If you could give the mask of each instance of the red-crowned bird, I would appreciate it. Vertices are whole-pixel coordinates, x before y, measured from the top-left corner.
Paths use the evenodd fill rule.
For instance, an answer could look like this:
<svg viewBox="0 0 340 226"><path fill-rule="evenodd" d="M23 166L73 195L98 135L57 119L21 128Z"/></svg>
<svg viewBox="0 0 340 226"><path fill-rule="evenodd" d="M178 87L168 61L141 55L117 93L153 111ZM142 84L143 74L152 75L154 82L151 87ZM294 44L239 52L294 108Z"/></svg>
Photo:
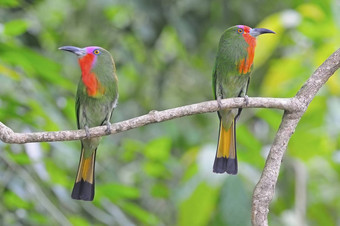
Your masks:
<svg viewBox="0 0 340 226"><path fill-rule="evenodd" d="M110 132L110 121L112 113L117 104L118 96L118 81L114 61L110 53L101 47L93 46L82 48L71 46L65 46L58 49L71 52L77 55L81 71L81 78L79 82L76 97L76 104L75 102L78 129L85 129L88 138L89 128L103 125L107 125L107 131ZM101 137L81 139L81 152L77 175L71 196L74 199L92 201L94 197L95 187L95 160L97 150Z"/></svg>
<svg viewBox="0 0 340 226"><path fill-rule="evenodd" d="M220 40L214 67L212 83L215 98L218 102L219 106L221 106L221 99L236 97L244 97L247 102L247 91L250 79L250 75L253 68L253 62L256 44L256 37L262 34L269 33L276 33L270 30L262 28L253 28L243 25L238 25L229 28L223 33ZM238 168L237 163L236 140L236 121L241 112L242 108L238 109L227 109L218 111L218 116L220 120L219 129L219 136L216 155L212 172L219 173L237 174Z"/></svg>

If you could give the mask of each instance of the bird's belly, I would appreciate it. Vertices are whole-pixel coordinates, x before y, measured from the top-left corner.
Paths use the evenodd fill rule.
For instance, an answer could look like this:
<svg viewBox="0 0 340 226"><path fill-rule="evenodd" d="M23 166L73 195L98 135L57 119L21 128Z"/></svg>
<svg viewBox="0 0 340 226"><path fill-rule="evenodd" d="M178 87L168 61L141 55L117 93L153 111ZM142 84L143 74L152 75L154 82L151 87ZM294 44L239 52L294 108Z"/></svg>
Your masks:
<svg viewBox="0 0 340 226"><path fill-rule="evenodd" d="M80 106L79 117L79 124L80 128L84 128L87 125L89 128L102 125L102 124L106 118L109 113L110 109L108 105L96 100L92 100L94 101L88 101L88 103Z"/></svg>
<svg viewBox="0 0 340 226"><path fill-rule="evenodd" d="M89 127L99 126L102 124L106 117L108 113L107 112L107 107L105 106L92 106L94 107L89 106L87 112L87 122Z"/></svg>
<svg viewBox="0 0 340 226"><path fill-rule="evenodd" d="M234 76L228 76L223 79L222 84L223 84L222 87L223 98L225 98L238 97L247 84L249 77L249 75L238 75Z"/></svg>

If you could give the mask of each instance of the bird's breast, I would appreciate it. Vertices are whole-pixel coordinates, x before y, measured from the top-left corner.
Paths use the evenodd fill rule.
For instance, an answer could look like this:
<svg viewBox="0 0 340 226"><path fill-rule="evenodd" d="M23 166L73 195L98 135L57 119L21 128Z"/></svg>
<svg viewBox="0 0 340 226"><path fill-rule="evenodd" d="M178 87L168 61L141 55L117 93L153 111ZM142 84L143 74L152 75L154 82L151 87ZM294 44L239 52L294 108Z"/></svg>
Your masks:
<svg viewBox="0 0 340 226"><path fill-rule="evenodd" d="M88 96L93 97L98 97L102 96L105 92L106 91L104 86L99 82L95 73L94 72L90 72L86 74L84 72L82 75L82 81L86 88L86 92Z"/></svg>
<svg viewBox="0 0 340 226"><path fill-rule="evenodd" d="M254 58L255 50L255 46L248 46L246 53L246 56L245 56L238 62L236 66L237 66L237 70L239 73L240 74L246 74L251 72L252 67Z"/></svg>

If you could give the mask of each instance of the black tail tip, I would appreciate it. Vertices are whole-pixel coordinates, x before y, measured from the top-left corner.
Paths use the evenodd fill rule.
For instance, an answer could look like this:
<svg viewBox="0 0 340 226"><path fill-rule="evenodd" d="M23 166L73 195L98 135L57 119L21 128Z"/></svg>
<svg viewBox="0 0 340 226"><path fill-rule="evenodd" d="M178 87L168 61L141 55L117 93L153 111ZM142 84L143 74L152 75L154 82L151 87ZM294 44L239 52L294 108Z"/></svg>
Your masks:
<svg viewBox="0 0 340 226"><path fill-rule="evenodd" d="M92 184L86 181L82 180L80 181L75 183L71 196L72 199L88 201L92 201L94 198L94 184Z"/></svg>
<svg viewBox="0 0 340 226"><path fill-rule="evenodd" d="M225 173L225 172L229 174L236 175L238 171L237 160L238 159L227 158L221 157L223 158L217 158L216 156L213 168L213 172L216 173L221 173L219 174Z"/></svg>

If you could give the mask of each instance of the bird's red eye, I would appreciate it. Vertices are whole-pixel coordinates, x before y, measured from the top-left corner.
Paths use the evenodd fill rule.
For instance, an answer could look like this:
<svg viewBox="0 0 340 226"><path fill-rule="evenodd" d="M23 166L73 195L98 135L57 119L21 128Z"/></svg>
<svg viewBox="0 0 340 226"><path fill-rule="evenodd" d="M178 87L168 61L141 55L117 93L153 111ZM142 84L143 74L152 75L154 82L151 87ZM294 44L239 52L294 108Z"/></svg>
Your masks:
<svg viewBox="0 0 340 226"><path fill-rule="evenodd" d="M237 32L241 34L242 33L245 31L241 28L238 28Z"/></svg>
<svg viewBox="0 0 340 226"><path fill-rule="evenodd" d="M101 50L97 49L92 52L96 55L100 54L100 51Z"/></svg>

